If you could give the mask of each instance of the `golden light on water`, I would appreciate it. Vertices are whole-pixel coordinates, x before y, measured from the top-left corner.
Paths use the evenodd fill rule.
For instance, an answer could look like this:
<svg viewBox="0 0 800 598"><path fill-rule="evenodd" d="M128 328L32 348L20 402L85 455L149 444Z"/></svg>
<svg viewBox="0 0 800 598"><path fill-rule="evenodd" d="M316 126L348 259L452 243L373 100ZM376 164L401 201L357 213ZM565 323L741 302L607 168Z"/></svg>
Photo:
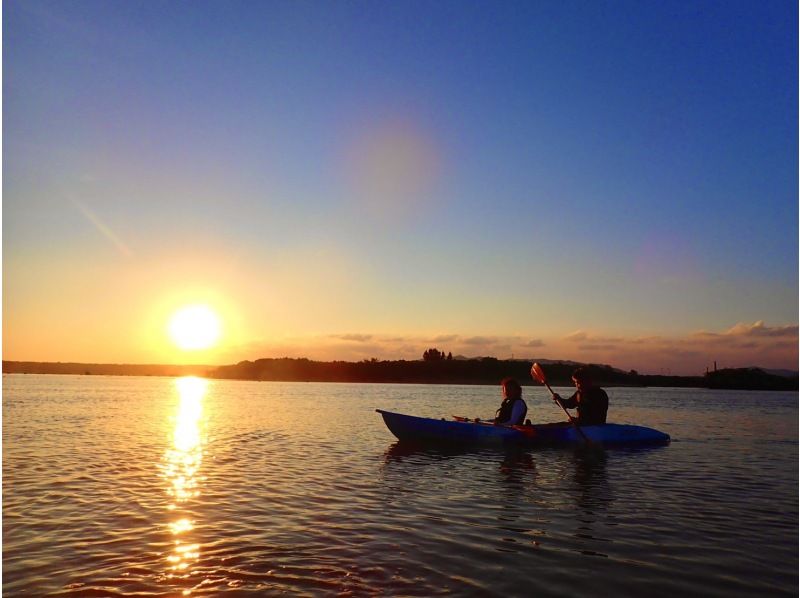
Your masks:
<svg viewBox="0 0 800 598"><path fill-rule="evenodd" d="M167 508L176 517L167 525L174 539L174 548L167 558L170 570L177 573L187 570L191 563L199 558L199 544L186 541L186 535L195 529L195 521L181 510L186 507L188 502L200 495L200 484L204 479L200 474L203 456L204 435L203 430L203 401L208 389L208 380L196 377L185 377L174 380L178 398L177 409L173 416L174 424L170 446L166 450L164 476L168 483L167 492L170 502Z"/></svg>
<svg viewBox="0 0 800 598"><path fill-rule="evenodd" d="M187 305L176 311L171 317L168 324L169 336L178 348L189 351L208 349L216 345L221 335L221 324L220 319L216 312L207 305Z"/></svg>
<svg viewBox="0 0 800 598"><path fill-rule="evenodd" d="M178 535L184 532L191 531L194 527L194 523L190 520L186 518L183 518L173 522L169 525L171 531L174 535Z"/></svg>
<svg viewBox="0 0 800 598"><path fill-rule="evenodd" d="M206 392L208 384L207 380L195 377L186 377L175 380L180 399L173 438L174 449L184 455L184 462L193 456L193 449L198 448L201 442L200 433L200 421L202 417L202 400Z"/></svg>

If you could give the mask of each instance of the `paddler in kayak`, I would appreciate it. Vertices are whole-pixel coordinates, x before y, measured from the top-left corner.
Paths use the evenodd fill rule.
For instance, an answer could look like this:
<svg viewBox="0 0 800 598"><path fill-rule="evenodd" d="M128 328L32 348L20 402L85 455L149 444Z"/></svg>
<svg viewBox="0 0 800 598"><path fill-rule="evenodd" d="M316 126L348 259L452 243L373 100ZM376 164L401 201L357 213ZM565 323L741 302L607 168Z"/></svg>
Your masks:
<svg viewBox="0 0 800 598"><path fill-rule="evenodd" d="M522 390L518 381L510 376L501 381L503 400L494 420L494 425L523 425L527 411L527 406L522 397Z"/></svg>
<svg viewBox="0 0 800 598"><path fill-rule="evenodd" d="M572 380L577 390L570 398L564 399L555 393L553 398L566 408L577 408L577 417L570 418L579 425L596 425L605 424L606 420L609 401L607 394L601 387L595 386L589 375L588 371L583 367L579 367L573 373Z"/></svg>

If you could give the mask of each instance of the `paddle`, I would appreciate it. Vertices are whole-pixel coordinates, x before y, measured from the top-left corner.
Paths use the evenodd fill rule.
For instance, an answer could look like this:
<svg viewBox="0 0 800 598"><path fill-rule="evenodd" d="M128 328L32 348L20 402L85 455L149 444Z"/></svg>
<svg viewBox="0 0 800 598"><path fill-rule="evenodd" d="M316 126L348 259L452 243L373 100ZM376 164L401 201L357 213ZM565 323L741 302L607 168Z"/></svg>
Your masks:
<svg viewBox="0 0 800 598"><path fill-rule="evenodd" d="M461 416L452 415L453 419L458 422L475 423L487 423L489 420L481 420L481 418L472 418Z"/></svg>
<svg viewBox="0 0 800 598"><path fill-rule="evenodd" d="M453 419L457 422L464 423L468 423L481 424L487 426L494 426L495 424L490 420L481 420L480 418L472 419L462 416L452 415ZM515 425L510 426L504 425L501 427L509 427L522 433L530 439L535 438L535 430L533 426Z"/></svg>
<svg viewBox="0 0 800 598"><path fill-rule="evenodd" d="M591 442L577 423L569 414L565 407L556 399L556 395L548 383L544 372L542 368L538 363L534 363L531 369L531 376L547 388L551 394L553 399L562 409L567 416L569 420L580 434L586 443L590 444Z"/></svg>

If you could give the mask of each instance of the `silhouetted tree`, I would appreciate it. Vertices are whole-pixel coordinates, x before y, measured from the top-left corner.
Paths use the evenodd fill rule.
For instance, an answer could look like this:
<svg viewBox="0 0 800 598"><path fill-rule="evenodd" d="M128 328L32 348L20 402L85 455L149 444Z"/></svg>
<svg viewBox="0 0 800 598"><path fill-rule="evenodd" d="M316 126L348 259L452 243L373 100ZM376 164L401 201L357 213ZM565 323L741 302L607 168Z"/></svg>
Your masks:
<svg viewBox="0 0 800 598"><path fill-rule="evenodd" d="M442 361L445 355L436 348L430 348L423 353L423 361Z"/></svg>

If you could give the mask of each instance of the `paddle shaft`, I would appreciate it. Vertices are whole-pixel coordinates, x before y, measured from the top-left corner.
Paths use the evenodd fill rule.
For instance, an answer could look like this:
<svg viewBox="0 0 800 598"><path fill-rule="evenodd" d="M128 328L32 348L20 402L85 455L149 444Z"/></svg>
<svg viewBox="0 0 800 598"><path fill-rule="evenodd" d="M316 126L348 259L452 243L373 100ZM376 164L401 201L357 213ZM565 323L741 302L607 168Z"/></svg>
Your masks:
<svg viewBox="0 0 800 598"><path fill-rule="evenodd" d="M530 439L535 438L535 429L533 426L525 425L508 425L500 424L500 426L510 428L522 433ZM499 424L490 423L493 420L472 420L466 417L453 415L453 417L456 422L464 423L479 424L490 426L494 426Z"/></svg>
<svg viewBox="0 0 800 598"><path fill-rule="evenodd" d="M570 415L566 408L555 398L555 394L549 385L550 384L545 383L545 385L550 392L554 401L560 406L569 419L573 424L584 439L584 440L589 441L585 434L580 427L574 420Z"/></svg>

